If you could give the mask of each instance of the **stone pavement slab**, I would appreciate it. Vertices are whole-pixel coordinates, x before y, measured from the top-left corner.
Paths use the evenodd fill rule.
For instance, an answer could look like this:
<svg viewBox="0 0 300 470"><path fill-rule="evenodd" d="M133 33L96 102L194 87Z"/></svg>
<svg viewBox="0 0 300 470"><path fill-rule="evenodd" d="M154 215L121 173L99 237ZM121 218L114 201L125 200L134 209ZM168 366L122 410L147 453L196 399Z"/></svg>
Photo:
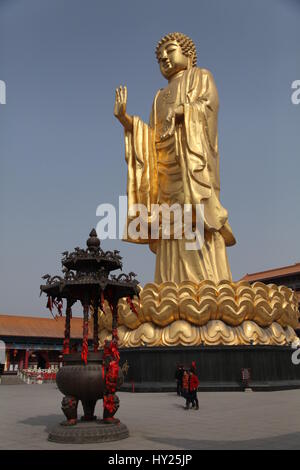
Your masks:
<svg viewBox="0 0 300 470"><path fill-rule="evenodd" d="M184 449L300 449L300 390L273 392L204 392L198 394L200 410L184 410L184 400L173 393L137 393L119 392L121 406L117 414L118 418L128 426L130 437L122 441L99 444L73 445L58 444L47 441L48 434L52 427L64 419L60 406L62 396L55 384L31 385L0 385L0 449L98 449L115 450L132 449L136 450L145 449ZM102 413L102 401L98 401L96 412L99 417ZM80 406L79 413L83 413Z"/></svg>

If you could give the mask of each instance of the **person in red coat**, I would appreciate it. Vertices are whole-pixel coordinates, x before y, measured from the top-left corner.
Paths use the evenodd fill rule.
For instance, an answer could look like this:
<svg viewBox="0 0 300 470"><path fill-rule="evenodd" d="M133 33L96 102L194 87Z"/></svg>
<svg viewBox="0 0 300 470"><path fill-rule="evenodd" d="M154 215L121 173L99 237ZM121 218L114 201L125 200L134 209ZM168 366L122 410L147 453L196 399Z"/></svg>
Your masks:
<svg viewBox="0 0 300 470"><path fill-rule="evenodd" d="M182 395L186 400L186 404L185 409L189 409L190 400L189 385L189 374L185 369L183 373L182 386Z"/></svg>
<svg viewBox="0 0 300 470"><path fill-rule="evenodd" d="M190 400L192 404L192 408L195 408L197 411L199 408L199 404L197 396L197 392L199 384L199 380L196 374L195 374L192 369L189 374L189 390Z"/></svg>

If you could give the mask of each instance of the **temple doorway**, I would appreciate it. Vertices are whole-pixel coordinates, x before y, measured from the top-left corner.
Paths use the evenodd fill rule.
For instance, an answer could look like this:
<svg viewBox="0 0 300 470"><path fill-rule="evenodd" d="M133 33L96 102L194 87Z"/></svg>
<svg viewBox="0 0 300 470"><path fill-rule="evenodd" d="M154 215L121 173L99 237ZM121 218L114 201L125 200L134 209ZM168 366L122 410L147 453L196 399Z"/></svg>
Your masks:
<svg viewBox="0 0 300 470"><path fill-rule="evenodd" d="M46 361L42 354L40 353L36 353L37 357L37 368L40 369L38 368L42 369L46 369Z"/></svg>

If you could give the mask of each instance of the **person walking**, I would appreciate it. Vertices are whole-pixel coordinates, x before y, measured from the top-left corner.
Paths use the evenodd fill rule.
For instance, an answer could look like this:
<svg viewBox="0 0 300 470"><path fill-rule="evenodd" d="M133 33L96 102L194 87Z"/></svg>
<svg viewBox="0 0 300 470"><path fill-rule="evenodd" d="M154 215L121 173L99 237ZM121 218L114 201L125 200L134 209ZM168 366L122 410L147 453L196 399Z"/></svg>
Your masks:
<svg viewBox="0 0 300 470"><path fill-rule="evenodd" d="M184 370L182 365L177 365L177 367L176 371L175 376L177 383L177 395L180 396L182 395L182 382Z"/></svg>
<svg viewBox="0 0 300 470"><path fill-rule="evenodd" d="M189 383L189 374L185 369L183 373L182 384L182 395L186 400L186 404L185 409L189 409L190 403Z"/></svg>
<svg viewBox="0 0 300 470"><path fill-rule="evenodd" d="M197 396L197 392L199 384L199 380L196 374L195 374L192 369L189 373L189 378L188 382L189 388L189 393L190 401L192 404L192 408L198 410L199 408L199 404Z"/></svg>

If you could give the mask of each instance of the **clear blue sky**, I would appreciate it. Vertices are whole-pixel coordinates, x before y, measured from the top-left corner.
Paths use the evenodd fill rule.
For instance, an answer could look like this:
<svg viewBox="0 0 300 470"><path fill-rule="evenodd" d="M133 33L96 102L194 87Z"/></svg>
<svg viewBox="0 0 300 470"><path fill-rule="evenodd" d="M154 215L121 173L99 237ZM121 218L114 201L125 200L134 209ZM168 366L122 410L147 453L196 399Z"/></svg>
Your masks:
<svg viewBox="0 0 300 470"><path fill-rule="evenodd" d="M300 0L151 0L106 1L94 0L0 0L0 78L7 84L7 105L0 105L0 218L0 313L35 315L46 315L44 297L38 298L41 275L47 273L56 274L60 269L60 253L84 244L90 229L97 224L96 208L101 202L116 203L119 195L126 193L126 169L122 128L113 116L114 88L120 84L128 84L128 111L148 120L154 92L164 85L154 54L156 42L167 32L181 31L192 37L198 49L198 66L210 69L214 75L220 97L219 133L222 202L229 211L231 223L238 243L228 251L234 279L240 278L243 274L300 261L300 220L299 216L300 186L299 135L300 107L291 104L291 83L300 77ZM135 271L142 284L153 279L154 257L147 248L116 241L103 243L105 248L121 249L125 271Z"/></svg>

